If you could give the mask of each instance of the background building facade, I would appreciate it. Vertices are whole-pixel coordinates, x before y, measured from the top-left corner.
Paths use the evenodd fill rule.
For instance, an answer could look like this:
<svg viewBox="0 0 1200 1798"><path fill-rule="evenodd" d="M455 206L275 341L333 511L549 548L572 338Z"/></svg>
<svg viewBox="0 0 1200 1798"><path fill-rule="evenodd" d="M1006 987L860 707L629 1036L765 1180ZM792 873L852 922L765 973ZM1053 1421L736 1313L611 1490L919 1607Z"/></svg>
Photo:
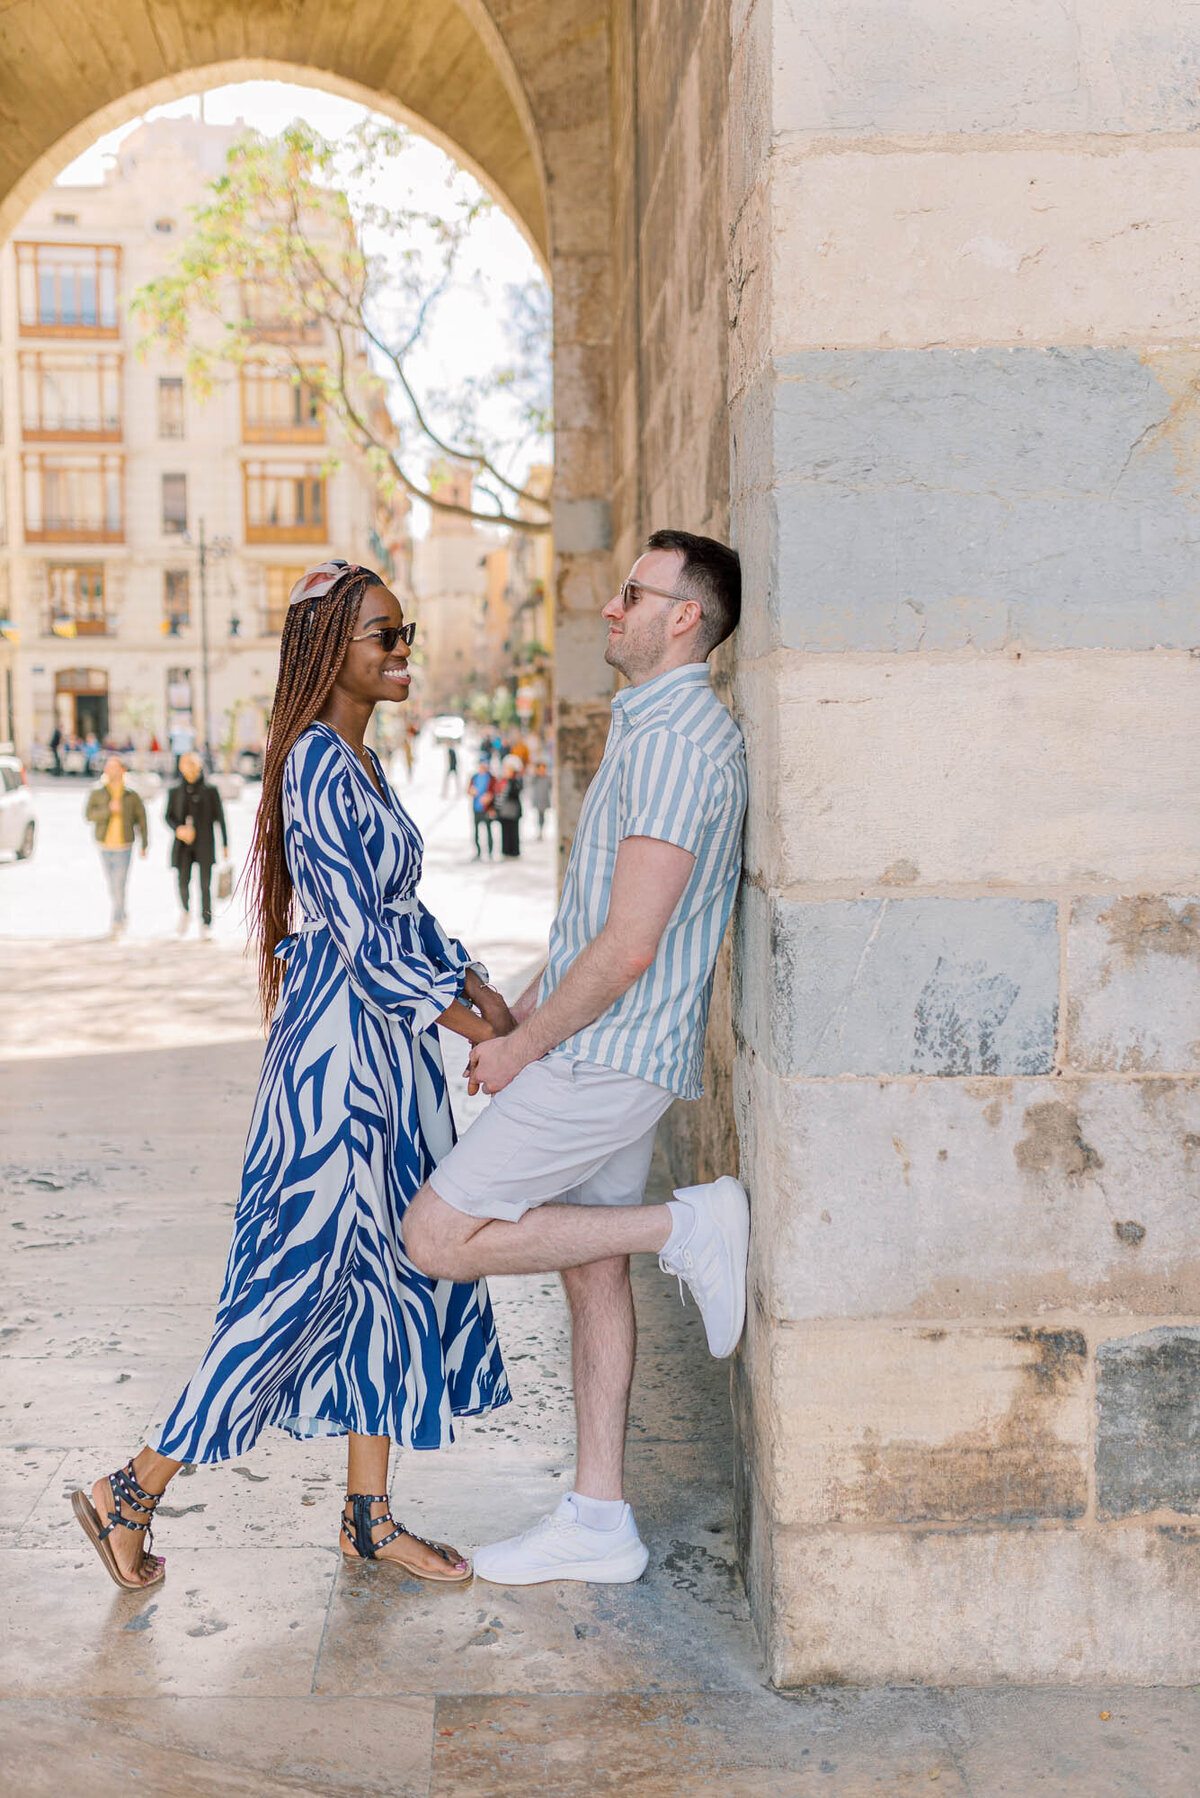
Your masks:
<svg viewBox="0 0 1200 1798"><path fill-rule="evenodd" d="M315 394L263 362L232 372L203 400L187 388L179 362L156 347L138 355L139 327L128 315L131 293L168 268L206 184L219 174L236 130L191 119L160 119L128 136L101 186L53 188L31 208L0 255L0 368L3 380L6 609L15 630L13 735L23 752L47 742L56 722L68 734L163 745L210 741L217 758L262 742L288 589L305 567L335 553L386 567L405 530L404 510L380 502L369 474L338 439ZM295 329L270 317L270 295L252 295L266 342ZM321 355L321 326L297 328L315 357Z"/></svg>

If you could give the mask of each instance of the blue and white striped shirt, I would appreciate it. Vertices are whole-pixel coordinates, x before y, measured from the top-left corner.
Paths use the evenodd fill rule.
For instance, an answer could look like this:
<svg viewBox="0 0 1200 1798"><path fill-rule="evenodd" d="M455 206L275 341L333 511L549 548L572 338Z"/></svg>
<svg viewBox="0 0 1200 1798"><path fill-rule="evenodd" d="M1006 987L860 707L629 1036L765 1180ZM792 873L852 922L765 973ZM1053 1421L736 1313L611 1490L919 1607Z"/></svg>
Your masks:
<svg viewBox="0 0 1200 1798"><path fill-rule="evenodd" d="M733 906L741 865L741 831L746 802L745 754L740 730L711 688L706 665L691 663L616 694L604 757L585 797L550 938L550 957L538 997L543 1001L606 921L618 845L629 836L650 837L680 846L696 857L688 884L664 931L653 964L607 1011L560 1047L575 1057L633 1074L688 1099L700 1097L704 1040L715 961Z"/></svg>

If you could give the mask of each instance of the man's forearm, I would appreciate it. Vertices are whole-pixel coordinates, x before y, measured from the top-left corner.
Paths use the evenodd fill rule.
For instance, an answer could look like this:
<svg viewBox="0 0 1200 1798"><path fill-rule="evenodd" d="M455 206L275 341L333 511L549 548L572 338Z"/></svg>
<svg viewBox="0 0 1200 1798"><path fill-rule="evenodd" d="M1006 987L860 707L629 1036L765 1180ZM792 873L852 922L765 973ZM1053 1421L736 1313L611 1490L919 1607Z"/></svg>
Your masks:
<svg viewBox="0 0 1200 1798"><path fill-rule="evenodd" d="M529 1017L536 1007L538 991L545 968L541 968L511 1007L512 1015L519 1025Z"/></svg>
<svg viewBox="0 0 1200 1798"><path fill-rule="evenodd" d="M591 1023L620 998L645 970L645 963L634 959L602 931L580 954L544 1003L520 1023L511 1041L528 1051L528 1060L536 1060Z"/></svg>

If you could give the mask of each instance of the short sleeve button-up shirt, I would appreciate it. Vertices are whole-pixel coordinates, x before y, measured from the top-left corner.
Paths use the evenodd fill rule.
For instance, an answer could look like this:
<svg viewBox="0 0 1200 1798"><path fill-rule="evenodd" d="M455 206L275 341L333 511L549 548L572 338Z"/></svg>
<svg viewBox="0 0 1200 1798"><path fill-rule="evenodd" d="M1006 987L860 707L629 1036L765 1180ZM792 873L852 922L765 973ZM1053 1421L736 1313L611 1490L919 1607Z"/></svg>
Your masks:
<svg viewBox="0 0 1200 1798"><path fill-rule="evenodd" d="M740 730L711 687L706 664L689 664L616 694L604 757L585 797L551 934L549 962L539 996L544 999L606 922L617 850L626 837L645 836L676 844L696 857L687 886L663 934L652 966L598 1019L565 1041L560 1049L579 1058L633 1074L686 1098L699 1098L706 1026L716 957L732 910L741 867L741 835L746 802L745 754Z"/></svg>

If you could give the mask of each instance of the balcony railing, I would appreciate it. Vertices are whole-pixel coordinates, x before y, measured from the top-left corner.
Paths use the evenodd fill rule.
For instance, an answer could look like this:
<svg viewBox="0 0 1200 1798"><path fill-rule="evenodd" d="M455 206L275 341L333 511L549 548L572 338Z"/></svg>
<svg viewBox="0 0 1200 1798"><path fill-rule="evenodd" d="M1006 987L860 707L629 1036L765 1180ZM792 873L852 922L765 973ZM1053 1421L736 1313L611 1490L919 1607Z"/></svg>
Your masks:
<svg viewBox="0 0 1200 1798"><path fill-rule="evenodd" d="M111 637L116 635L116 618L111 616L73 617L50 608L43 615L41 633L43 637Z"/></svg>
<svg viewBox="0 0 1200 1798"><path fill-rule="evenodd" d="M36 417L23 419L22 429L24 440L45 442L68 441L120 442L122 435L122 423L119 413L103 416L91 415L72 417L60 415L53 426Z"/></svg>
<svg viewBox="0 0 1200 1798"><path fill-rule="evenodd" d="M45 514L36 524L27 522L24 533L27 543L120 543L124 541L123 521L119 518L89 518L81 519Z"/></svg>

